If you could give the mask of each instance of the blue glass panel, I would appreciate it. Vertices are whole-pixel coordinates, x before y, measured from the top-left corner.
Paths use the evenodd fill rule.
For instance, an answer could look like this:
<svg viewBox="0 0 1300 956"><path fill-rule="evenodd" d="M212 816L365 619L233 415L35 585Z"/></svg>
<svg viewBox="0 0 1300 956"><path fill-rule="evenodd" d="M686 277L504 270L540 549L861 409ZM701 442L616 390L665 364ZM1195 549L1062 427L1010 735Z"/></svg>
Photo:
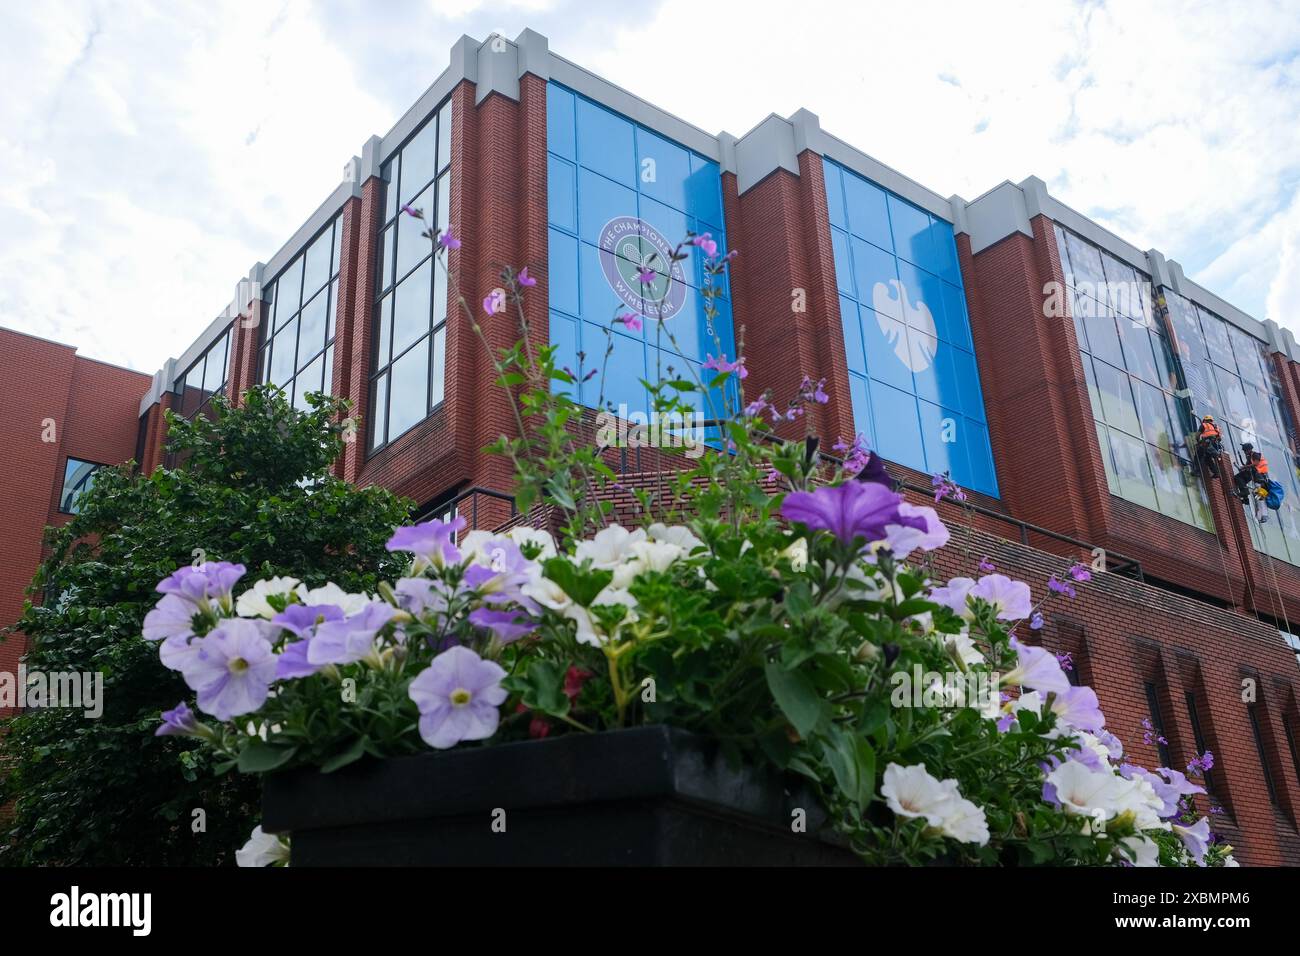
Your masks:
<svg viewBox="0 0 1300 956"><path fill-rule="evenodd" d="M639 204L639 217L657 228L670 247L676 248L677 244L685 241L687 232L691 230L691 220L685 213L655 200L642 192ZM692 249L691 266L683 269L688 282L698 286L700 280L699 267L703 258ZM656 262L655 268L663 272L667 264Z"/></svg>
<svg viewBox="0 0 1300 956"><path fill-rule="evenodd" d="M952 226L948 223L932 217L931 240L936 256L935 266L942 278L948 282L958 285L962 283L957 247Z"/></svg>
<svg viewBox="0 0 1300 956"><path fill-rule="evenodd" d="M986 421L986 417L975 356L969 352L954 348L948 347L944 350L949 354L953 369L958 385L956 391L961 397L959 408L963 413L982 422Z"/></svg>
<svg viewBox="0 0 1300 956"><path fill-rule="evenodd" d="M583 388L583 403L592 407L613 408L616 412L622 404L630 411L645 411L648 407L647 395L641 381L646 375L646 358L644 344L615 332L611 338L613 349L606 362L603 355L607 346L602 335L598 335L596 348L587 347L589 361L598 367L604 362L604 370ZM603 401L599 400L603 389Z"/></svg>
<svg viewBox="0 0 1300 956"><path fill-rule="evenodd" d="M695 154L691 154L691 173L687 188L688 205L686 210L696 216L711 227L708 231L713 231L716 237L724 225L724 215L721 192L720 170L717 164Z"/></svg>
<svg viewBox="0 0 1300 956"><path fill-rule="evenodd" d="M899 257L931 271L938 271L935 264L937 259L930 233L931 219L927 213L890 194L889 199L889 211L895 250Z"/></svg>
<svg viewBox="0 0 1300 956"><path fill-rule="evenodd" d="M870 385L872 415L876 436L876 448L883 458L923 469L925 460L916 400L909 392L893 388L872 379Z"/></svg>
<svg viewBox="0 0 1300 956"><path fill-rule="evenodd" d="M580 165L629 187L635 187L637 179L634 146L634 128L631 122L579 96L576 106L577 157Z"/></svg>
<svg viewBox="0 0 1300 956"><path fill-rule="evenodd" d="M966 449L971 472L968 486L991 496L997 496L999 492L988 432L984 425L968 419L963 433L966 437Z"/></svg>
<svg viewBox="0 0 1300 956"><path fill-rule="evenodd" d="M893 251L894 243L891 237L887 193L858 176L845 172L843 176L845 198L849 228L853 234L886 251Z"/></svg>
<svg viewBox="0 0 1300 956"><path fill-rule="evenodd" d="M841 321L844 330L847 365L850 371L865 376L867 371L861 326L856 302L845 296L840 296Z"/></svg>
<svg viewBox="0 0 1300 956"><path fill-rule="evenodd" d="M897 319L877 313L868 307L859 305L859 309L862 335L868 371L871 377L910 392L914 387L911 371L907 363L911 357L911 348L907 338L906 327Z"/></svg>
<svg viewBox="0 0 1300 956"><path fill-rule="evenodd" d="M951 343L972 352L974 350L964 292L960 287L944 283L942 291L944 300L942 336Z"/></svg>
<svg viewBox="0 0 1300 956"><path fill-rule="evenodd" d="M550 305L574 316L581 315L579 293L578 270L578 240L553 229L549 231L548 264L548 278Z"/></svg>
<svg viewBox="0 0 1300 956"><path fill-rule="evenodd" d="M579 235L586 243L598 244L601 230L612 219L618 216L637 216L637 197L634 190L614 183L581 167L578 172L580 199L578 206L579 216Z"/></svg>
<svg viewBox="0 0 1300 956"><path fill-rule="evenodd" d="M854 416L855 432L863 436L869 448L876 448L875 435L872 423L871 409L868 380L857 375L850 374L850 390ZM851 442L856 435L843 437Z"/></svg>
<svg viewBox="0 0 1300 956"><path fill-rule="evenodd" d="M636 132L637 158L637 171L640 192L678 210L685 210L687 206L687 185L691 172L689 151L647 130L638 128Z"/></svg>
<svg viewBox="0 0 1300 956"><path fill-rule="evenodd" d="M832 226L841 229L847 229L848 225L845 210L843 194L843 178L839 165L829 161L824 161L823 166L826 183L829 217Z"/></svg>
<svg viewBox="0 0 1300 956"><path fill-rule="evenodd" d="M557 347L553 357L556 368L567 368L577 377L581 375L579 371L577 321L552 311L550 315L550 342ZM556 392L573 396L577 394L577 386L555 381L553 385Z"/></svg>
<svg viewBox="0 0 1300 956"><path fill-rule="evenodd" d="M550 225L577 233L576 193L576 168L570 163L553 155L548 155L548 220Z"/></svg>
<svg viewBox="0 0 1300 956"><path fill-rule="evenodd" d="M554 84L547 84L547 146L548 150L572 161L576 161L575 142L574 94Z"/></svg>
<svg viewBox="0 0 1300 956"><path fill-rule="evenodd" d="M898 261L895 257L853 236L851 243L855 285L859 302L902 321L902 308L897 289Z"/></svg>
<svg viewBox="0 0 1300 956"><path fill-rule="evenodd" d="M831 233L836 275L837 288L839 292L850 295L855 295L852 260L850 253L848 235L833 227Z"/></svg>

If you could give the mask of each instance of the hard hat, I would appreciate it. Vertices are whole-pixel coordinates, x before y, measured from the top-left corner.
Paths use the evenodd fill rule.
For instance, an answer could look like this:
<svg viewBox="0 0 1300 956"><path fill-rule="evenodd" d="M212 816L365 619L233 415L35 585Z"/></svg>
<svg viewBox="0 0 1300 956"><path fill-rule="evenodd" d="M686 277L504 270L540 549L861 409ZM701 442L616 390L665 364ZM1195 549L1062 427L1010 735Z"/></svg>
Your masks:
<svg viewBox="0 0 1300 956"><path fill-rule="evenodd" d="M1210 421L1210 422L1214 421L1214 416L1206 414L1208 415L1203 416L1203 421Z"/></svg>

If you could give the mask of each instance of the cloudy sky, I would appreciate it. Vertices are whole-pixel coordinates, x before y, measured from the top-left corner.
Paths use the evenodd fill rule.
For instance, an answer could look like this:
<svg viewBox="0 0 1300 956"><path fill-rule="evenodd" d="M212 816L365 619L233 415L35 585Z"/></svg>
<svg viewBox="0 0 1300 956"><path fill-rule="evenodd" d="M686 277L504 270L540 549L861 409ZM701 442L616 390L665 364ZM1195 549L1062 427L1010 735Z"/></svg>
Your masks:
<svg viewBox="0 0 1300 956"><path fill-rule="evenodd" d="M337 185L343 165L373 133L382 135L447 65L448 49L461 34L516 36L526 25L550 37L551 49L709 131L742 134L767 115L806 107L820 116L823 128L944 195L977 196L1003 180L1040 175L1053 194L1142 248L1159 248L1198 281L1256 317L1271 317L1300 333L1300 19L1293 0L1277 2L930 2L886 3L647 0L634 6L578 0L209 0L185 3L136 0L6 2L0 16L0 324L77 345L81 354L151 372L187 346L222 309L254 261L267 260Z"/></svg>

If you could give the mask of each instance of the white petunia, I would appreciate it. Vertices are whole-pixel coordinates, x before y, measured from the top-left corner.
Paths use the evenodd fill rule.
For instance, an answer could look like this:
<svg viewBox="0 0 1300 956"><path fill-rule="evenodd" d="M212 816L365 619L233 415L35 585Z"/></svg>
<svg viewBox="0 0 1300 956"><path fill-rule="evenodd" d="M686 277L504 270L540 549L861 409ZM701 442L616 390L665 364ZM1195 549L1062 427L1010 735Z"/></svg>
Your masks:
<svg viewBox="0 0 1300 956"><path fill-rule="evenodd" d="M668 526L661 523L653 523L648 530L649 539L676 545L689 555L699 548L705 548L704 544L689 528L680 525L674 526Z"/></svg>
<svg viewBox="0 0 1300 956"><path fill-rule="evenodd" d="M923 763L906 767L891 762L884 771L881 793L886 799L889 807L895 814L909 818L924 817L931 826L939 826L949 808L948 804L952 801L952 789L928 773Z"/></svg>
<svg viewBox="0 0 1300 956"><path fill-rule="evenodd" d="M605 570L613 570L631 557L633 545L646 540L646 533L642 528L631 532L619 525L615 524L602 529L592 539L579 542L575 549L575 556L578 562L589 559L595 568Z"/></svg>
<svg viewBox="0 0 1300 956"><path fill-rule="evenodd" d="M941 832L945 835L961 842L975 843L981 846L987 845L990 839L990 833L983 809L970 800L956 796L955 785L953 791L954 797L939 825Z"/></svg>
<svg viewBox="0 0 1300 956"><path fill-rule="evenodd" d="M336 605L348 616L358 613L377 599L372 596L364 594L354 594L346 592L336 584L330 582L318 588L307 590L300 587L298 593L302 603L309 606L328 605Z"/></svg>
<svg viewBox="0 0 1300 956"><path fill-rule="evenodd" d="M539 604L558 612L562 612L572 605L572 600L564 590L555 582L540 575L532 576L521 588L524 595L535 601Z"/></svg>
<svg viewBox="0 0 1300 956"><path fill-rule="evenodd" d="M1159 865L1159 846L1151 839L1142 835L1137 835L1124 838L1121 843L1135 853L1135 858L1131 863L1136 867L1155 867ZM1121 859L1128 860L1126 855Z"/></svg>
<svg viewBox="0 0 1300 956"><path fill-rule="evenodd" d="M575 603L564 608L563 615L577 623L576 639L581 643L599 647L613 640L617 635L618 628L612 633L606 631L588 609ZM596 598L592 605L610 605L621 604L629 609L618 627L638 621L636 600L627 591L607 586Z"/></svg>
<svg viewBox="0 0 1300 956"><path fill-rule="evenodd" d="M977 665L985 663L985 659L975 642L965 630L956 634L944 635L944 645L946 650L954 659L959 660L967 665Z"/></svg>
<svg viewBox="0 0 1300 956"><path fill-rule="evenodd" d="M520 526L507 531L507 536L522 549L528 543L540 548L540 552L536 560L540 561L557 556L557 551L554 540L551 534L545 530L524 526Z"/></svg>
<svg viewBox="0 0 1300 956"><path fill-rule="evenodd" d="M1095 771L1074 760L1067 760L1047 775L1047 781L1054 788L1057 800L1068 813L1094 817L1100 809L1103 819L1108 819L1118 812L1117 804L1123 795L1118 781L1123 781L1108 769Z"/></svg>
<svg viewBox="0 0 1300 956"><path fill-rule="evenodd" d="M273 834L265 833L260 825L253 830L249 840L236 854L237 865L241 867L264 867L281 861L288 863L290 856L289 847L281 838Z"/></svg>
<svg viewBox="0 0 1300 956"><path fill-rule="evenodd" d="M236 613L242 617L261 617L269 620L279 613L267 601L268 597L274 595L286 597L296 591L300 583L298 579L290 577L275 577L257 581L248 589L241 594L236 603Z"/></svg>

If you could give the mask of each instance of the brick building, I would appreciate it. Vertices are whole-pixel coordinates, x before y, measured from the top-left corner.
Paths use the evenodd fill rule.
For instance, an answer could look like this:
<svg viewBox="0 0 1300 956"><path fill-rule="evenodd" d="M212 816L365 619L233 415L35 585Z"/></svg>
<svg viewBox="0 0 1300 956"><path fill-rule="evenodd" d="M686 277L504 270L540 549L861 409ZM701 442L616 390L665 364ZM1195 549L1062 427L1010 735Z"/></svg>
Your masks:
<svg viewBox="0 0 1300 956"><path fill-rule="evenodd" d="M456 508L478 526L494 527L511 516L509 468L480 449L514 424L508 403L432 257L408 204L462 240L448 255L466 301L478 304L500 284L501 265L526 266L537 281L524 306L531 333L575 368L602 356L616 310L652 311L630 275L693 230L743 252L719 287L717 318L705 314L698 256L674 271L661 307L674 339L616 329L607 374L581 388L583 404L644 411L648 400L637 380L688 362L707 379L704 358L744 346L750 397L768 389L783 403L805 378L824 379L831 400L812 414L825 444L862 433L919 502L933 473L946 472L970 494L968 506L942 505L955 539L937 558L939 574L971 574L983 556L1040 592L1074 560L1105 560L1107 573L1047 606L1043 643L1073 654L1080 679L1096 688L1113 729L1143 764L1181 767L1207 747L1216 754L1212 795L1226 812L1214 822L1247 864L1300 864L1300 670L1300 485L1297 481L1300 347L1288 331L1246 315L1186 278L1174 260L1132 246L1053 198L1039 179L1003 183L975 200L940 196L823 131L814 113L770 116L743 137L703 132L550 52L546 38L527 30L514 41L463 39L452 48L450 66L385 136L373 136L346 165L343 182L281 249L238 282L235 299L187 351L151 379L77 358L72 349L0 330L0 388L6 389L5 450L16 485L5 511L0 623L14 618L40 549L40 525L54 522L90 466L136 457L147 470L162 462L162 410L199 414L212 394L272 380L296 400L321 387L354 400L365 422L338 467L349 481L388 486L432 514ZM1287 499L1263 524L1231 496L1231 460L1211 479L1188 437L1205 413L1219 421L1229 453L1246 440L1267 456ZM513 324L484 323L495 344L510 344ZM1150 720L1167 743L1143 743L1142 720ZM650 466L623 455L629 484ZM56 442L40 440L45 417L60 425ZM13 668L16 646L0 646L0 667Z"/></svg>

